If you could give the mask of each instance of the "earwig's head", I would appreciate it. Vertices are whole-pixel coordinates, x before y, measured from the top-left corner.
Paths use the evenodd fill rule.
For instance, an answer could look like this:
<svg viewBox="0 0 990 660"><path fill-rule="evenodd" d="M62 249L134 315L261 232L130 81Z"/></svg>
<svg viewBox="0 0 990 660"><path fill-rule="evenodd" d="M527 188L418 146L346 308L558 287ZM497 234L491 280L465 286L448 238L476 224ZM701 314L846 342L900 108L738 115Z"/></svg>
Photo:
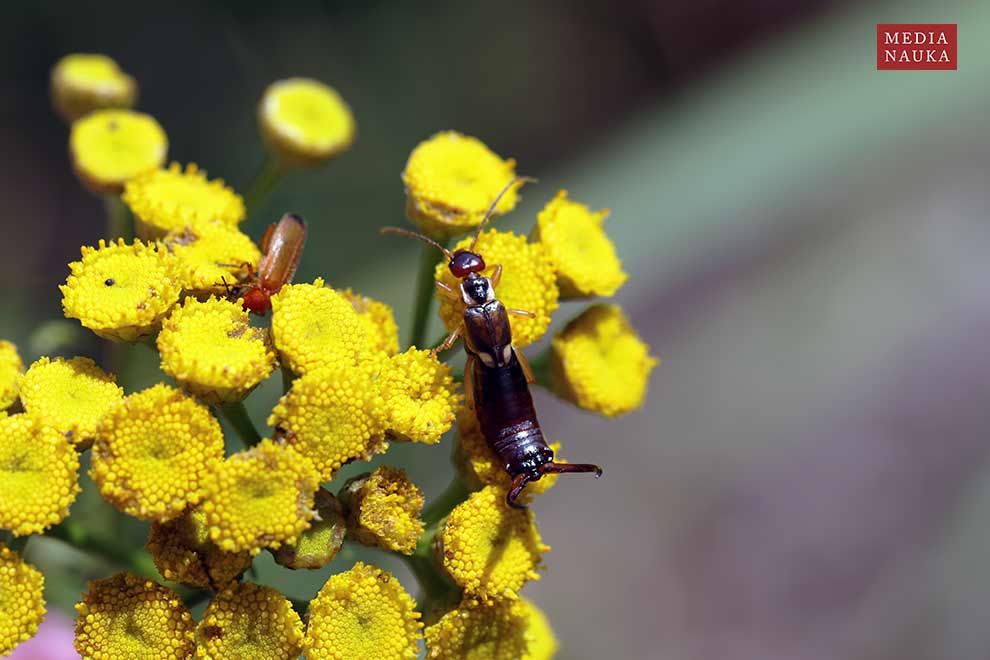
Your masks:
<svg viewBox="0 0 990 660"><path fill-rule="evenodd" d="M448 265L451 273L458 279L462 279L473 273L480 273L487 267L481 255L474 252L462 249L454 252L449 261Z"/></svg>
<svg viewBox="0 0 990 660"><path fill-rule="evenodd" d="M252 312L259 316L264 316L267 311L271 309L271 298L268 292L259 287L255 286L243 293L243 301L242 305L245 310Z"/></svg>

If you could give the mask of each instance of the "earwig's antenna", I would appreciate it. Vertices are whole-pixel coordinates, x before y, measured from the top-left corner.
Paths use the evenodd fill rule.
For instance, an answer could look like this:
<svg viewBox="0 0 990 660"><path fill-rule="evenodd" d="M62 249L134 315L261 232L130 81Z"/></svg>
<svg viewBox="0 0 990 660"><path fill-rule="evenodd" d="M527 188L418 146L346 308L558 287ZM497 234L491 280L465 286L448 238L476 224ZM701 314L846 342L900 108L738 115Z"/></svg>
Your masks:
<svg viewBox="0 0 990 660"><path fill-rule="evenodd" d="M453 258L452 252L435 241L421 234L397 227L385 227L380 230L380 234L398 234L410 237L433 246L441 250L448 260Z"/></svg>
<svg viewBox="0 0 990 660"><path fill-rule="evenodd" d="M513 178L501 191L491 204L481 222L471 244L470 251L473 252L481 232L487 223L491 218L499 202L506 192L513 186L518 183L536 183L537 179L530 177L523 176Z"/></svg>

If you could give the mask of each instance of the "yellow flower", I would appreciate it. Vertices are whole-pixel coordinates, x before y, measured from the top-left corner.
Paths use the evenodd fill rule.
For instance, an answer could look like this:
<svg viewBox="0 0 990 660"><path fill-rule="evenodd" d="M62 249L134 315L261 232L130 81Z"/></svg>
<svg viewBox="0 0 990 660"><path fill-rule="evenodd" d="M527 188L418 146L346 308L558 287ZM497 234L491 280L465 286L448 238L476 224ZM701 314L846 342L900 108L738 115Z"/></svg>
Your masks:
<svg viewBox="0 0 990 660"><path fill-rule="evenodd" d="M70 154L75 172L86 187L98 194L121 194L126 183L138 175L161 167L167 158L168 140L164 131L157 121L149 115L129 110L111 109L96 111L73 122L69 142Z"/></svg>
<svg viewBox="0 0 990 660"><path fill-rule="evenodd" d="M65 436L25 414L0 417L0 529L10 530L17 536L39 533L63 520L69 514L69 508L79 491L77 471L79 466L77 453Z"/></svg>
<svg viewBox="0 0 990 660"><path fill-rule="evenodd" d="M424 503L423 492L410 481L404 470L381 465L374 472L349 480L342 493L348 508L348 531L353 538L363 544L411 555L424 528L420 516Z"/></svg>
<svg viewBox="0 0 990 660"><path fill-rule="evenodd" d="M65 56L57 62L51 73L51 91L53 104L56 111L65 122L70 122L94 110L105 108L126 108L134 105L137 95L137 86L133 78L122 71L114 60L105 55L76 53Z"/></svg>
<svg viewBox="0 0 990 660"><path fill-rule="evenodd" d="M304 645L305 657L309 660L412 660L417 657L417 643L421 636L420 614L415 609L415 603L393 575L379 568L358 562L350 571L331 576L309 607L309 622Z"/></svg>
<svg viewBox="0 0 990 660"><path fill-rule="evenodd" d="M530 312L533 316L509 315L513 341L515 347L524 347L537 341L548 329L553 312L557 309L559 295L554 268L543 246L537 243L528 243L526 237L490 229L480 235L475 251L483 256L487 267L483 275L491 276L496 265L501 264L503 269L500 282L496 288L496 297L509 309L518 309ZM465 305L460 296L454 302L438 295L441 318L449 331L462 324ZM443 282L455 290L459 290L459 282L450 272L446 262L442 261L436 266L435 279ZM456 245L455 249L467 249L473 240L466 237Z"/></svg>
<svg viewBox="0 0 990 660"><path fill-rule="evenodd" d="M282 361L298 376L317 367L329 365L350 366L372 355L372 343L367 336L364 324L350 302L339 293L324 285L324 281L318 277L313 284L301 284L285 285L272 299L273 314L271 332Z"/></svg>
<svg viewBox="0 0 990 660"><path fill-rule="evenodd" d="M310 460L291 448L264 440L253 448L234 454L222 462L211 466L211 478L206 481L203 507L210 530L210 538L222 549L229 552L249 550L254 556L264 547L279 548L282 543L293 544L314 518L314 493L319 485L319 476Z"/></svg>
<svg viewBox="0 0 990 660"><path fill-rule="evenodd" d="M283 566L293 569L320 569L334 559L342 546L346 531L346 523L343 508L337 498L321 487L315 494L315 506L317 514L310 528L303 532L295 543L291 545L284 544L272 553L276 562Z"/></svg>
<svg viewBox="0 0 990 660"><path fill-rule="evenodd" d="M106 339L133 342L158 332L162 319L178 300L181 288L176 259L166 251L138 241L128 245L122 239L108 245L101 239L97 248L85 247L81 248L82 260L68 264L71 272L65 284L59 287L63 295L62 305L66 318L77 318L83 326Z"/></svg>
<svg viewBox="0 0 990 660"><path fill-rule="evenodd" d="M244 219L246 212L242 198L226 185L222 179L208 180L204 171L199 170L195 164L188 164L184 171L179 163L173 163L166 169L157 169L143 173L127 183L122 198L134 213L137 233L147 239L162 237L170 232L191 229L195 232L205 223L216 222L233 227Z"/></svg>
<svg viewBox="0 0 990 660"><path fill-rule="evenodd" d="M179 259L183 288L200 296L216 293L226 292L225 283L232 286L248 277L248 265L257 268L261 257L260 250L251 238L236 228L219 222L198 223L195 230L189 228L169 233L165 238L166 247Z"/></svg>
<svg viewBox="0 0 990 660"><path fill-rule="evenodd" d="M266 89L259 105L259 122L263 139L285 165L318 166L347 149L354 141L356 130L354 118L348 106L334 89L318 81L305 78L290 78L273 83Z"/></svg>
<svg viewBox="0 0 990 660"><path fill-rule="evenodd" d="M176 594L168 588L125 572L103 579L90 582L81 602L76 604L75 649L84 658L143 660L183 660L192 657L195 647L195 622Z"/></svg>
<svg viewBox="0 0 990 660"><path fill-rule="evenodd" d="M212 660L296 660L301 652L303 637L303 624L289 601L274 588L249 583L231 584L218 593L206 610L196 632L197 643L196 657Z"/></svg>
<svg viewBox="0 0 990 660"><path fill-rule="evenodd" d="M13 551L0 542L0 608L4 614L0 618L0 657L5 657L20 644L33 637L46 612L43 590L44 578L42 574Z"/></svg>
<svg viewBox="0 0 990 660"><path fill-rule="evenodd" d="M23 363L14 344L8 341L0 340L0 412L12 406L19 396L19 385L24 369Z"/></svg>
<svg viewBox="0 0 990 660"><path fill-rule="evenodd" d="M533 518L532 511L509 508L504 500L504 491L491 485L471 495L467 501L457 506L449 515L437 540L437 555L450 577L465 590L465 595L485 600L492 598L515 598L518 591L529 580L537 580L543 553L550 548L543 544Z"/></svg>
<svg viewBox="0 0 990 660"><path fill-rule="evenodd" d="M397 439L434 444L440 441L442 435L450 429L455 416L455 411L461 399L447 364L440 362L428 350L419 350L414 347L403 353L391 357L384 362L378 378L378 386L385 400L386 424L391 436Z"/></svg>
<svg viewBox="0 0 990 660"><path fill-rule="evenodd" d="M200 508L194 508L176 519L163 523L153 522L146 546L163 578L195 588L206 589L216 589L224 586L236 579L250 567L253 558L249 552L226 552L218 548L210 539L205 512Z"/></svg>
<svg viewBox="0 0 990 660"><path fill-rule="evenodd" d="M25 410L47 425L53 427L78 446L87 446L95 436L97 426L104 415L124 398L123 389L116 384L116 377L101 370L91 358L81 357L69 359L42 357L29 368L21 383L21 398Z"/></svg>
<svg viewBox="0 0 990 660"><path fill-rule="evenodd" d="M211 463L223 459L224 445L221 427L207 407L181 392L164 384L158 384L146 390L130 395L104 417L99 427L93 449L91 475L105 498L123 512L143 520L165 521L181 514L186 507L200 502L202 482L213 479L214 474Z"/></svg>
<svg viewBox="0 0 990 660"><path fill-rule="evenodd" d="M242 399L272 372L275 365L275 356L268 343L266 330L249 325L248 313L237 303L215 298L203 302L188 297L183 305L175 310L165 321L157 339L162 371L171 376L184 388L209 403L231 403Z"/></svg>
<svg viewBox="0 0 990 660"><path fill-rule="evenodd" d="M498 195L515 176L515 160L504 160L479 140L453 131L447 131L436 134L418 145L412 152L402 175L407 197L407 214L426 234L441 240L469 231L480 224L486 211ZM517 205L520 183L507 191L497 205L494 215L502 215L512 210Z"/></svg>
<svg viewBox="0 0 990 660"><path fill-rule="evenodd" d="M387 447L381 416L383 408L382 400L372 380L369 366L353 367L325 367L309 371L294 381L289 392L280 399L267 421L287 443L312 461L319 473L321 481L329 481L337 469L346 463L356 459L369 459L372 454L384 452Z"/></svg>
<svg viewBox="0 0 990 660"><path fill-rule="evenodd" d="M615 252L614 246L601 226L609 211L605 209L594 212L583 204L568 199L566 190L562 190L538 213L535 237L544 247L556 270L559 287L563 298L584 298L594 296L611 296L628 279Z"/></svg>
<svg viewBox="0 0 990 660"><path fill-rule="evenodd" d="M373 348L391 356L399 352L398 327L394 319L393 310L389 305L353 292L349 288L338 292L351 303L364 326L367 337Z"/></svg>
<svg viewBox="0 0 990 660"><path fill-rule="evenodd" d="M566 326L552 341L551 366L552 387L556 393L580 407L608 417L613 417L636 409L644 403L650 373L657 363L656 358L649 356L649 347L642 341L617 305L596 304L590 307Z"/></svg>
<svg viewBox="0 0 990 660"><path fill-rule="evenodd" d="M435 623L425 629L427 656L430 660L519 660L532 657L528 654L529 644L527 633L527 609L523 600L499 600L487 602L479 602L468 599L448 612Z"/></svg>

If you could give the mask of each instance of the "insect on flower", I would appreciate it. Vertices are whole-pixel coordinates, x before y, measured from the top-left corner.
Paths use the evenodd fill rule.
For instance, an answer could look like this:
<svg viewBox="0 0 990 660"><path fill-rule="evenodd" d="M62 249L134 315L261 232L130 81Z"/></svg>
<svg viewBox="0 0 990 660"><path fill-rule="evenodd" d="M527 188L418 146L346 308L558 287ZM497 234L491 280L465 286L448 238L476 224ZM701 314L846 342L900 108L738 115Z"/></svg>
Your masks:
<svg viewBox="0 0 990 660"><path fill-rule="evenodd" d="M227 287L228 296L243 298L243 308L262 317L271 309L271 297L285 285L291 282L300 261L306 237L306 223L300 216L290 213L285 213L277 224L270 224L261 242L262 255L257 273L247 263L248 273L247 282Z"/></svg>
<svg viewBox="0 0 990 660"><path fill-rule="evenodd" d="M491 277L480 275L487 267L482 255L474 251L478 237L493 213L501 197L517 183L534 180L519 176L508 183L489 207L469 249L451 251L426 236L395 227L386 227L381 232L405 235L439 248L447 259L450 272L460 280L459 292L441 281L434 282L440 295L455 301L459 296L466 305L462 324L453 329L436 351L449 350L463 333L467 358L464 381L466 400L477 416L480 427L488 445L494 451L513 480L505 501L512 507L525 508L515 500L529 482L539 480L544 474L574 472L594 472L598 478L603 470L597 465L554 462L554 453L545 440L539 424L529 387L536 380L524 355L513 347L509 315L532 316L527 310L508 309L494 295L503 269L497 264Z"/></svg>

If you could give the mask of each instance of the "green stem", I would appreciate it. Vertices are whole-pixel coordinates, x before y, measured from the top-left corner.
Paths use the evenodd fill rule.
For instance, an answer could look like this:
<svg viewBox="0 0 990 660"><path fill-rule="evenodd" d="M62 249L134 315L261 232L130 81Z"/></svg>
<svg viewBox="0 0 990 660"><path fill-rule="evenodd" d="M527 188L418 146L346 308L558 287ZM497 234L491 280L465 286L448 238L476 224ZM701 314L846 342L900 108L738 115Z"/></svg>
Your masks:
<svg viewBox="0 0 990 660"><path fill-rule="evenodd" d="M429 245L423 245L421 253L417 278L410 345L420 348L426 348L423 343L425 341L429 315L434 297L434 277L435 267L438 261L438 253L435 248Z"/></svg>
<svg viewBox="0 0 990 660"><path fill-rule="evenodd" d="M542 353L529 361L537 384L547 388L551 388L551 356L552 348L548 348Z"/></svg>
<svg viewBox="0 0 990 660"><path fill-rule="evenodd" d="M134 226L133 217L128 208L119 195L104 195L103 199L106 216L106 232L108 240L122 238L129 243L134 237Z"/></svg>
<svg viewBox="0 0 990 660"><path fill-rule="evenodd" d="M248 217L254 213L267 198L284 174L285 170L276 159L268 155L252 181L245 196L245 204Z"/></svg>
<svg viewBox="0 0 990 660"><path fill-rule="evenodd" d="M232 426L245 445L250 448L258 444L262 439L261 435L259 434L249 416L243 402L235 402L237 403L221 404L215 406L220 415Z"/></svg>
<svg viewBox="0 0 990 660"><path fill-rule="evenodd" d="M92 536L82 527L70 519L46 532L46 537L59 540L81 551L130 570L139 576L158 579L159 575L152 559L149 555L140 550L131 550L121 547L117 544Z"/></svg>
<svg viewBox="0 0 990 660"><path fill-rule="evenodd" d="M454 478L445 490L437 497L430 502L423 512L422 519L427 528L434 527L458 505L466 500L470 493L466 485L460 477L455 474Z"/></svg>

